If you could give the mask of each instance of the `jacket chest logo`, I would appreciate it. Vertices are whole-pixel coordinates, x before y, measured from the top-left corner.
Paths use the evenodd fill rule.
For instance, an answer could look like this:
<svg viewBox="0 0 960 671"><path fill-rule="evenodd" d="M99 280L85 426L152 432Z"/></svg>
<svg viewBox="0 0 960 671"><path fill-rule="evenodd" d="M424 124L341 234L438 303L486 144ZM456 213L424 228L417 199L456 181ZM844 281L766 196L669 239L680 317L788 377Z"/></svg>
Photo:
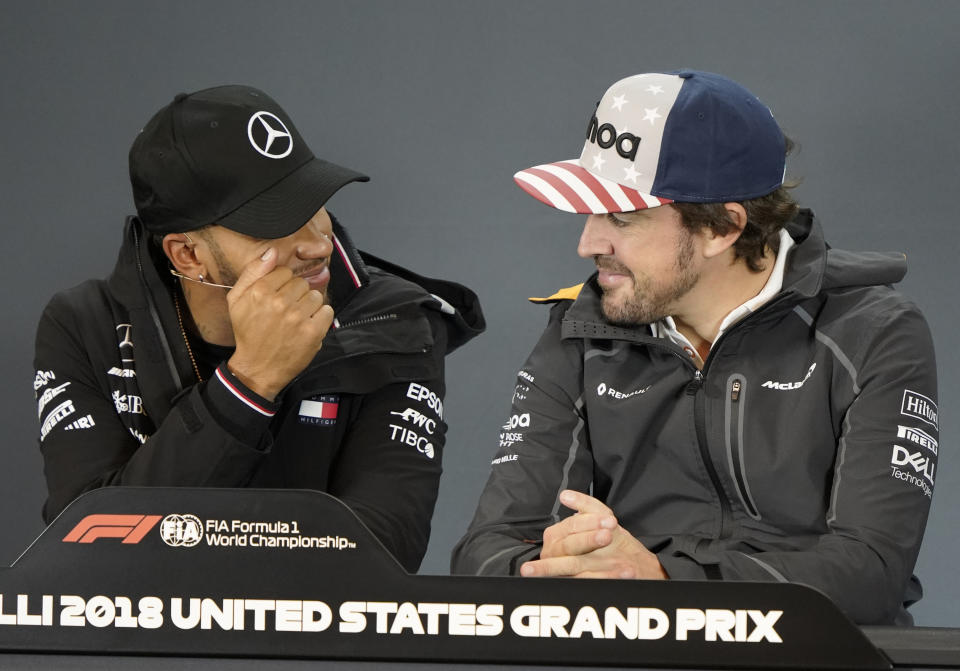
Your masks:
<svg viewBox="0 0 960 671"><path fill-rule="evenodd" d="M299 423L318 426L331 426L336 423L339 406L339 395L319 395L301 401L299 412Z"/></svg>
<svg viewBox="0 0 960 671"><path fill-rule="evenodd" d="M813 363L809 368L805 376L802 380L791 382L781 382L770 380L765 381L761 386L764 388L773 389L782 391L789 390L793 390L801 388L812 375L817 367L817 363Z"/></svg>
<svg viewBox="0 0 960 671"><path fill-rule="evenodd" d="M646 393L650 389L652 384L642 388L627 392L623 392L612 387L603 382L601 382L597 387L596 392L599 397L606 397L618 400L622 400Z"/></svg>

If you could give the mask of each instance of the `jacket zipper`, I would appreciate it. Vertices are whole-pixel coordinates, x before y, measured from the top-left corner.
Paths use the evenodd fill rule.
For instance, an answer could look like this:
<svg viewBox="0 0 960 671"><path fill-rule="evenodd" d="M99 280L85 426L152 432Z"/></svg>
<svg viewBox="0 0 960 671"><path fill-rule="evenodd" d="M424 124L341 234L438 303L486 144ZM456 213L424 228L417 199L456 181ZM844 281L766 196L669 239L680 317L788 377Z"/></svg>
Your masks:
<svg viewBox="0 0 960 671"><path fill-rule="evenodd" d="M729 388L730 392L728 401L726 401L725 413L728 418L729 425L726 429L726 444L733 483L745 510L753 519L760 520L761 516L749 490L742 455L741 435L742 431L742 415L745 409L742 405L746 402L745 393L745 378L739 374L730 381Z"/></svg>
<svg viewBox="0 0 960 671"><path fill-rule="evenodd" d="M697 369L694 380L687 387L687 393L693 396L694 404L694 416L696 436L701 457L717 495L721 509L720 526L718 538L722 539L729 537L731 530L728 524L732 516L732 508L720 481L712 459L709 453L705 427L705 411L702 390L704 379L704 373Z"/></svg>
<svg viewBox="0 0 960 671"><path fill-rule="evenodd" d="M398 315L394 313L384 313L368 317L359 319L344 323L339 324L338 328L343 329L377 322L390 321L398 319Z"/></svg>
<svg viewBox="0 0 960 671"><path fill-rule="evenodd" d="M705 426L705 410L701 392L708 369L715 353L730 331L726 331L712 345L710 354L704 364L703 370L697 369L685 353L663 344L651 342L652 338L642 336L634 338L609 338L636 342L668 351L682 360L695 371L694 377L686 388L686 394L693 396L695 430L700 454L720 503L721 513L719 539L728 538L732 532L732 506L721 483L714 464L709 452ZM782 294L768 302L736 324L731 330L737 330L747 320L755 319L757 315L786 299ZM739 401L741 387L739 386L735 389L731 389L731 401Z"/></svg>

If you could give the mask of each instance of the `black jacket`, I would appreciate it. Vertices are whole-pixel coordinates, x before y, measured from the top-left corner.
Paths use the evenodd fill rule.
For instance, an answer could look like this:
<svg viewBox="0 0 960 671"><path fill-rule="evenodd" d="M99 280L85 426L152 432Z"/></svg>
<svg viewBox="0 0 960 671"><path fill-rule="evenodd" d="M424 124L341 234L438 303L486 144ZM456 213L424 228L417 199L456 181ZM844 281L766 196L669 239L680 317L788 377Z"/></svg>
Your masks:
<svg viewBox="0 0 960 671"><path fill-rule="evenodd" d="M43 516L48 522L81 492L108 485L312 488L328 492L347 502L407 569L415 572L425 551L439 482L445 428L442 411L444 355L482 331L485 325L476 296L463 286L424 278L356 251L343 228L333 220L339 250L332 254L329 298L338 319L313 362L270 404L246 388L221 365L210 379L197 383L173 303L174 282L163 254L147 246L140 222L130 218L116 268L106 281L92 280L54 296L43 313L37 332L34 387L41 426L40 441L49 493Z"/></svg>
<svg viewBox="0 0 960 671"><path fill-rule="evenodd" d="M789 252L781 293L729 329L714 343L701 372L673 342L651 336L649 327L621 328L608 324L600 312L600 291L591 277L575 299L555 302L547 329L518 376L510 417L500 435L500 447L472 524L453 554L455 573L516 574L521 563L538 555L543 529L571 513L556 498L564 487L592 493L612 508L621 524L656 554L671 578L805 582L823 591L858 623L909 622L904 606L920 597L919 585L912 576L931 501L938 451L937 391L933 347L927 324L915 305L887 285L900 280L907 269L902 256L828 250L819 226L805 210L788 229L797 244Z"/></svg>

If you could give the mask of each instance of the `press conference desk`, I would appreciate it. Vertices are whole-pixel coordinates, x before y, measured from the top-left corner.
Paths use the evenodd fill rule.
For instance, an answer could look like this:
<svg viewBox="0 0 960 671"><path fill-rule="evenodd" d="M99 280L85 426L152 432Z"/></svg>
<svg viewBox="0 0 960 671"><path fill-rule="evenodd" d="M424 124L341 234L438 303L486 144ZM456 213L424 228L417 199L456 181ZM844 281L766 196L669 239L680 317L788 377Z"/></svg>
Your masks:
<svg viewBox="0 0 960 671"><path fill-rule="evenodd" d="M51 669L269 669L494 668L498 669L611 667L715 669L825 669L960 668L960 629L856 628L821 593L801 585L678 581L624 581L408 576L352 513L333 497L310 491L109 488L91 492L73 503L10 568L0 568L0 668Z"/></svg>

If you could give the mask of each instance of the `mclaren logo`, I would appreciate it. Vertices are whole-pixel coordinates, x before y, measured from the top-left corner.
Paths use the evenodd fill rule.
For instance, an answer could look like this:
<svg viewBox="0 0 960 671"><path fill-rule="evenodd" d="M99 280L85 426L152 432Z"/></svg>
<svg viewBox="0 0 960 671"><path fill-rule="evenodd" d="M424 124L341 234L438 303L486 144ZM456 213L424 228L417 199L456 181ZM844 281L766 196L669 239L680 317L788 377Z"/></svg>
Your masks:
<svg viewBox="0 0 960 671"><path fill-rule="evenodd" d="M63 542L72 543L91 543L101 538L121 538L124 544L138 544L162 517L158 515L93 514L85 517L63 538Z"/></svg>
<svg viewBox="0 0 960 671"><path fill-rule="evenodd" d="M817 364L813 363L809 368L803 380L792 382L781 382L770 380L765 381L761 386L765 388L780 390L792 390L801 388L814 372L816 368Z"/></svg>
<svg viewBox="0 0 960 671"><path fill-rule="evenodd" d="M292 152L293 146L292 136L285 125L277 116L265 111L259 111L252 116L248 123L248 138L252 146L262 155L274 159L281 159L286 157Z"/></svg>

